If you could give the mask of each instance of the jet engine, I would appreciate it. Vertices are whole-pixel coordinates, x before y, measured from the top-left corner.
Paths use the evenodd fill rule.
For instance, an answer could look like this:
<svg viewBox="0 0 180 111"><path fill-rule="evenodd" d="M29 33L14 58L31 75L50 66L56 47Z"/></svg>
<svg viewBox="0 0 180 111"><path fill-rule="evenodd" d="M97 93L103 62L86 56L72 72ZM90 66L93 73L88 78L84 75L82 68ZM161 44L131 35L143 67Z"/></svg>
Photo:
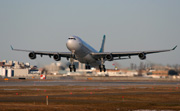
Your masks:
<svg viewBox="0 0 180 111"><path fill-rule="evenodd" d="M142 53L138 53L140 54L138 55L141 60L145 60L146 59L146 55L143 51Z"/></svg>
<svg viewBox="0 0 180 111"><path fill-rule="evenodd" d="M112 54L108 54L110 55L106 55L106 59L109 61L113 61L113 57Z"/></svg>
<svg viewBox="0 0 180 111"><path fill-rule="evenodd" d="M30 52L29 54L29 58L32 59L36 59L36 54L34 52Z"/></svg>
<svg viewBox="0 0 180 111"><path fill-rule="evenodd" d="M61 60L61 56L58 54L54 54L56 55L53 55L54 60L56 61L60 61Z"/></svg>

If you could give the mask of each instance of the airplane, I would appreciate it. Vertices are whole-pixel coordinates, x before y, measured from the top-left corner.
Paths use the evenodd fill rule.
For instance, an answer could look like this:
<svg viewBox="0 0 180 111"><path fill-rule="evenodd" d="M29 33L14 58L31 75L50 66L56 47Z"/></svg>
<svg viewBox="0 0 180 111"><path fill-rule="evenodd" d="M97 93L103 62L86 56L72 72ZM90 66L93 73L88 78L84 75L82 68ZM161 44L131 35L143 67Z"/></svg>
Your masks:
<svg viewBox="0 0 180 111"><path fill-rule="evenodd" d="M60 61L61 59L61 57L67 58L68 61L70 58L70 64L69 66L70 72L76 72L76 68L74 64L74 60L78 60L79 62L87 64L86 65L86 69L90 69L92 67L99 68L100 72L104 71L105 73L106 71L105 64L104 66L105 61L109 61L127 59L131 59L131 56L138 56L141 60L145 60L146 59L146 55L149 54L164 52L171 51L176 49L177 45L173 48L171 49L161 50L143 51L137 51L119 52L104 52L104 48L106 36L104 34L100 50L98 51L96 50L80 38L81 37L75 36L70 36L67 41L66 44L66 45L70 52L58 52L42 51L26 50L18 49L14 49L11 45L11 49L15 51L20 51L29 52L29 58L33 60L34 59L36 59L36 55L40 55L41 57L44 55L51 57L49 58L53 57L55 61Z"/></svg>

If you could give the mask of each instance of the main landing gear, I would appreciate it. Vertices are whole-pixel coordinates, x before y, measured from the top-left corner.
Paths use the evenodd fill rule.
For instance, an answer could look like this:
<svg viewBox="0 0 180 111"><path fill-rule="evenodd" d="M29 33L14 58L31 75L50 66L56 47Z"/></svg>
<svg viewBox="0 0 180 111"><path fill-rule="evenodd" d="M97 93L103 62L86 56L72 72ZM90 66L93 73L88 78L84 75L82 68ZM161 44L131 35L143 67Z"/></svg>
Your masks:
<svg viewBox="0 0 180 111"><path fill-rule="evenodd" d="M105 73L106 71L105 65L99 65L100 72L104 71Z"/></svg>
<svg viewBox="0 0 180 111"><path fill-rule="evenodd" d="M100 72L104 71L105 73L106 71L106 69L104 64L104 60L105 59L101 58L101 65L99 65Z"/></svg>

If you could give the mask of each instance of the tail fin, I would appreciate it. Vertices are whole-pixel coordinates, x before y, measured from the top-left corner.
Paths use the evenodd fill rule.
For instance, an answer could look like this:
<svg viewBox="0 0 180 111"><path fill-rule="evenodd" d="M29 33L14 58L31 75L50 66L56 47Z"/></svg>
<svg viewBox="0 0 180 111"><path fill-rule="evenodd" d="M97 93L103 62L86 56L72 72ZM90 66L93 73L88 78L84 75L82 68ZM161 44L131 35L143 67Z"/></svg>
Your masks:
<svg viewBox="0 0 180 111"><path fill-rule="evenodd" d="M11 46L13 45L10 45L12 51L13 50L15 49Z"/></svg>
<svg viewBox="0 0 180 111"><path fill-rule="evenodd" d="M104 47L106 36L104 34L101 47L99 52L104 52Z"/></svg>

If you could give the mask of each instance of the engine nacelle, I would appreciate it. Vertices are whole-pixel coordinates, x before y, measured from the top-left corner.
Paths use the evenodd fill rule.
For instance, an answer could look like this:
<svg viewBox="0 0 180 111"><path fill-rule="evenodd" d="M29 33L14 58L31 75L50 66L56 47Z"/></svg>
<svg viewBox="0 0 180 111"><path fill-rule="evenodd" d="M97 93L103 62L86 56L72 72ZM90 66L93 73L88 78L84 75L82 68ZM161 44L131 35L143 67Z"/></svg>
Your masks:
<svg viewBox="0 0 180 111"><path fill-rule="evenodd" d="M36 59L36 54L34 52L30 52L29 54L29 58L32 59Z"/></svg>
<svg viewBox="0 0 180 111"><path fill-rule="evenodd" d="M53 55L54 60L56 61L60 61L61 60L61 56L58 54L54 54L56 55Z"/></svg>
<svg viewBox="0 0 180 111"><path fill-rule="evenodd" d="M138 55L141 60L145 60L146 59L146 55L143 51L142 53L138 53L140 54Z"/></svg>
<svg viewBox="0 0 180 111"><path fill-rule="evenodd" d="M113 61L113 57L110 53L109 55L106 55L106 59L109 61Z"/></svg>

